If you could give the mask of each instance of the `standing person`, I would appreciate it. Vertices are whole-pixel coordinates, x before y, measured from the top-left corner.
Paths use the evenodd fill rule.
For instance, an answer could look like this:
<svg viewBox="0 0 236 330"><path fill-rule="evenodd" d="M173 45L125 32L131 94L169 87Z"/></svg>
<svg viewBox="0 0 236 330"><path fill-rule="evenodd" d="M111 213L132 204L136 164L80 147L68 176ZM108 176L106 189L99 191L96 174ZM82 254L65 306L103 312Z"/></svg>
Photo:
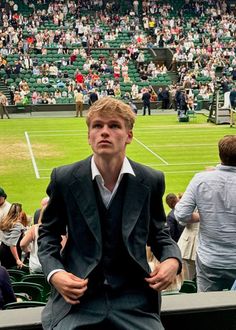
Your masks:
<svg viewBox="0 0 236 330"><path fill-rule="evenodd" d="M182 280L196 280L196 266L195 262L196 258L196 253L198 241L199 223L200 222L196 222L194 223L190 223L186 224L184 229L177 243L180 249L182 258ZM179 201L182 198L183 194L182 192L178 193L178 197ZM210 170L209 168L206 170Z"/></svg>
<svg viewBox="0 0 236 330"><path fill-rule="evenodd" d="M143 116L146 115L146 108L148 111L148 115L151 115L151 104L150 99L151 101L151 95L148 90L149 89L145 89L143 95L142 94L143 108Z"/></svg>
<svg viewBox="0 0 236 330"><path fill-rule="evenodd" d="M115 329L140 330L163 329L160 319L160 291L168 286L175 278L181 267L180 252L176 244L170 237L165 224L165 215L162 200L165 185L163 173L134 162L126 157L126 146L131 143L133 136L132 132L135 116L130 107L122 101L104 96L90 107L87 117L88 133L88 141L93 151L93 156L79 162L53 170L50 183L47 191L50 198L39 229L38 251L43 270L54 289L42 316L43 329ZM151 273L146 254L146 245L150 246L154 254L160 262ZM67 241L61 257L60 253L60 237L67 232Z"/></svg>
<svg viewBox="0 0 236 330"><path fill-rule="evenodd" d="M48 196L44 196L46 197L43 197L40 203L41 207L37 209L36 210L33 217L33 224L37 224L40 216L41 210L47 206L49 200Z"/></svg>
<svg viewBox="0 0 236 330"><path fill-rule="evenodd" d="M167 224L170 230L170 234L172 238L177 243L185 227L178 223L178 222L175 217L174 212L175 207L179 200L179 198L173 193L169 193L166 197L166 203L171 209L171 210L167 216L166 218Z"/></svg>
<svg viewBox="0 0 236 330"><path fill-rule="evenodd" d="M0 111L1 119L3 119L4 114L6 115L9 120L10 118L6 107L7 103L7 99L5 95L1 92L0 93Z"/></svg>
<svg viewBox="0 0 236 330"><path fill-rule="evenodd" d="M7 269L16 266L21 269L25 264L21 261L21 256L20 241L23 236L25 230L27 225L27 217L24 211L23 213L21 204L17 203L13 203L10 208L8 214L4 217L0 223L0 239L1 243L0 248L0 259L1 265L7 268Z"/></svg>
<svg viewBox="0 0 236 330"><path fill-rule="evenodd" d="M182 258L183 265L182 270L182 276L183 280L195 280L196 278L196 267L195 263L196 257L196 252L198 239L199 223L190 223L188 224L187 224L182 233L178 241L178 245L180 249Z"/></svg>
<svg viewBox="0 0 236 330"><path fill-rule="evenodd" d="M74 95L76 106L76 113L75 117L78 117L80 115L81 118L83 115L83 94L80 89L76 89L78 90L75 90Z"/></svg>
<svg viewBox="0 0 236 330"><path fill-rule="evenodd" d="M236 109L236 86L234 86L230 92L229 96L230 102L231 107L234 109Z"/></svg>
<svg viewBox="0 0 236 330"><path fill-rule="evenodd" d="M219 156L222 164L216 166L214 171L206 171L196 174L191 181L181 199L177 204L175 208L175 215L178 221L188 223L200 221L196 261L197 281L198 291L219 291L231 288L236 278L236 221L236 205L235 201L236 183L236 135L227 135L218 142ZM199 212L194 212L196 207Z"/></svg>
<svg viewBox="0 0 236 330"><path fill-rule="evenodd" d="M170 103L170 95L168 87L163 87L163 89L161 93L162 95L162 109L169 109Z"/></svg>
<svg viewBox="0 0 236 330"><path fill-rule="evenodd" d="M7 214L11 206L11 205L7 200L7 195L4 190L4 189L0 187L0 223L1 221Z"/></svg>
<svg viewBox="0 0 236 330"><path fill-rule="evenodd" d="M90 94L89 97L89 105L91 105L98 100L98 95L96 89L93 89Z"/></svg>

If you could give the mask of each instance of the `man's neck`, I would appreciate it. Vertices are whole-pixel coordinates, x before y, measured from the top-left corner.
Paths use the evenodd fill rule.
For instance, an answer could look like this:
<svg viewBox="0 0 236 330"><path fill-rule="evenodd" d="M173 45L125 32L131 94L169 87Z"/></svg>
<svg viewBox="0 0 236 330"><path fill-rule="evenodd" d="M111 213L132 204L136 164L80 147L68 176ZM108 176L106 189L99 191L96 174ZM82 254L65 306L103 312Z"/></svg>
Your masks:
<svg viewBox="0 0 236 330"><path fill-rule="evenodd" d="M116 183L120 173L123 164L124 158L125 157L121 158L113 159L115 158L110 159L106 159L94 156L94 160L97 167L103 178L105 187L111 191L114 189Z"/></svg>

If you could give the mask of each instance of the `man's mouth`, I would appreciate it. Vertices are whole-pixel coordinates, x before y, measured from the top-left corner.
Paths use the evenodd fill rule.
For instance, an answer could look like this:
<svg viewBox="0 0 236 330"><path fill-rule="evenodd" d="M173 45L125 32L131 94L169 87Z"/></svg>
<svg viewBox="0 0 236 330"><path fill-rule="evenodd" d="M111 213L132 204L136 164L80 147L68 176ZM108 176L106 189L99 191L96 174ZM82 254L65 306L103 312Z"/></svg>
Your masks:
<svg viewBox="0 0 236 330"><path fill-rule="evenodd" d="M111 142L107 140L103 140L98 143L100 144L111 144Z"/></svg>

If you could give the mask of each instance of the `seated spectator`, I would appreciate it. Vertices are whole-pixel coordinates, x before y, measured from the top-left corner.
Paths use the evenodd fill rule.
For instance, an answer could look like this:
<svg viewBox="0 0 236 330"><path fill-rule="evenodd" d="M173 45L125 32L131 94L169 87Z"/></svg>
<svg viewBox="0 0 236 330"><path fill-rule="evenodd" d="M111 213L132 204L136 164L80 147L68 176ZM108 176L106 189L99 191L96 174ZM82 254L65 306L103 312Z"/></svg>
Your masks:
<svg viewBox="0 0 236 330"><path fill-rule="evenodd" d="M10 278L8 273L4 266L0 266L0 310L2 310L4 305L12 302L16 302L16 298L12 287Z"/></svg>
<svg viewBox="0 0 236 330"><path fill-rule="evenodd" d="M56 100L53 96L53 94L49 94L47 97L47 100L48 104L56 104Z"/></svg>
<svg viewBox="0 0 236 330"><path fill-rule="evenodd" d="M54 93L55 100L56 99L61 98L61 91L57 89Z"/></svg>
<svg viewBox="0 0 236 330"><path fill-rule="evenodd" d="M132 99L137 99L138 97L139 89L138 85L134 84L133 84L131 88L131 93Z"/></svg>
<svg viewBox="0 0 236 330"><path fill-rule="evenodd" d="M133 112L137 115L138 111L137 107L131 99L129 102L129 104Z"/></svg>
<svg viewBox="0 0 236 330"><path fill-rule="evenodd" d="M43 76L41 80L42 84L46 84L45 85L49 84L49 78L47 76Z"/></svg>
<svg viewBox="0 0 236 330"><path fill-rule="evenodd" d="M34 90L31 97L31 101L33 105L37 104L38 102L38 92Z"/></svg>
<svg viewBox="0 0 236 330"><path fill-rule="evenodd" d="M19 91L16 91L14 94L14 103L15 105L22 104L22 98L23 100L22 96L21 96Z"/></svg>
<svg viewBox="0 0 236 330"><path fill-rule="evenodd" d="M120 98L121 96L121 92L119 84L118 86L117 84L114 88L114 94L116 98Z"/></svg>

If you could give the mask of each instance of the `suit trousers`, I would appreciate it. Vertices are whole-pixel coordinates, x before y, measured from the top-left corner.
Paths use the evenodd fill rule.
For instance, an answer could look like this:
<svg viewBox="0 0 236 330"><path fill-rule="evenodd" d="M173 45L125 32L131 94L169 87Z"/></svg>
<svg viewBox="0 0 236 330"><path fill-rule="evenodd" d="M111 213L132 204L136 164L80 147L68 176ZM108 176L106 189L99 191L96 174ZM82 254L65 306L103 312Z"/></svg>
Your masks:
<svg viewBox="0 0 236 330"><path fill-rule="evenodd" d="M85 296L80 300L80 304L72 307L70 313L65 316L52 330L102 330L106 329L115 330L165 330L161 323L159 314L157 312L159 304L158 299L156 299L156 307L153 303L148 294L136 289L128 289L124 291L120 290L114 291L106 288L97 294L92 296L91 295Z"/></svg>

